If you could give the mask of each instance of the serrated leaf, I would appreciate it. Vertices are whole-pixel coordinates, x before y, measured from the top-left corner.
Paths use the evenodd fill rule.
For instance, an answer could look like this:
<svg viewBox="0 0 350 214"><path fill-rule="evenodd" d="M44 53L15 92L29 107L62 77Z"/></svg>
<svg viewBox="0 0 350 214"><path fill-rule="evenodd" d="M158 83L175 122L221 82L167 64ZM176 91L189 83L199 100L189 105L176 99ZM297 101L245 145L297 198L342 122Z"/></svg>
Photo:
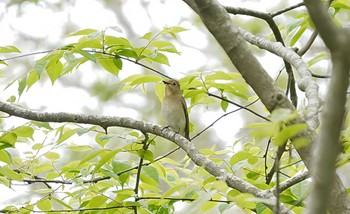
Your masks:
<svg viewBox="0 0 350 214"><path fill-rule="evenodd" d="M4 46L0 47L0 53L11 53L16 52L14 53L19 53L21 52L17 47L13 46Z"/></svg>

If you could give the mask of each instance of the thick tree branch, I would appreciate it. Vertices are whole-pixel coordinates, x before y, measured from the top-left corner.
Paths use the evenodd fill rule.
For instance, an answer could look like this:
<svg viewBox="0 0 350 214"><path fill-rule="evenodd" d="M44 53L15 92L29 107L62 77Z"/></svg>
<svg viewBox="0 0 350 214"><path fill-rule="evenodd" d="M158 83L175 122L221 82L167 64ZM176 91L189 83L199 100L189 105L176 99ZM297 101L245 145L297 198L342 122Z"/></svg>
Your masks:
<svg viewBox="0 0 350 214"><path fill-rule="evenodd" d="M304 0L306 6L310 14L312 20L325 44L329 49L331 53L331 57L333 66L331 78L325 102L324 110L322 116L322 122L320 133L313 157L314 162L311 171L313 181L310 197L310 202L305 213L312 214L327 213L327 209L332 213L350 213L350 199L335 171L336 158L340 151L339 137L343 122L349 78L348 77L350 69L350 33L338 27L327 13L327 5L319 0Z"/></svg>
<svg viewBox="0 0 350 214"><path fill-rule="evenodd" d="M225 9L215 0L195 0L196 6L192 8L197 12L205 25L219 43L248 84L249 84L260 98L263 103L268 110L272 111L277 108L287 108L295 110L293 106L285 96L273 83L269 76L249 50L239 30L232 22ZM310 170L311 166L311 147L314 141L314 135L312 131L302 131L298 137L305 137L309 139L310 145L297 149L298 152L308 169ZM345 190L338 176L336 176L337 183L336 183L333 194L334 198L343 197ZM302 89L309 87L309 81L306 79L302 79L298 86ZM315 105L315 109L318 111L319 102L315 96L314 103L308 103ZM300 117L297 119L291 123L299 123L303 121ZM192 6L195 4L190 0L185 0L188 5ZM314 96L309 90L307 96ZM342 201L348 202L348 195ZM317 87L315 84L314 87L312 91L317 91ZM308 0L310 3L310 8L314 1ZM311 124L312 128L313 128L319 124ZM303 69L308 73L307 75L311 76L307 69ZM334 31L330 31L328 32L337 33ZM334 210L335 206L331 206Z"/></svg>
<svg viewBox="0 0 350 214"><path fill-rule="evenodd" d="M319 125L319 115L320 101L318 91L318 87L317 83L313 79L311 73L306 64L297 53L295 53L292 49L284 47L282 44L269 41L263 38L255 36L248 32L241 29L239 29L245 40L254 45L262 49L264 49L276 55L281 57L288 62L295 68L298 73L300 77L298 84L299 89L306 92L306 97L308 100L307 107L305 113L306 116L305 119L311 130L315 130Z"/></svg>
<svg viewBox="0 0 350 214"><path fill-rule="evenodd" d="M158 135L173 142L183 149L195 164L205 169L210 174L218 179L226 182L229 187L236 189L241 192L249 193L257 197L270 199L271 203L265 204L272 209L275 207L275 196L270 192L261 190L249 183L225 171L221 167L199 152L195 145L182 136L178 134L170 129L143 121L140 121L124 117L115 117L96 115L87 115L67 113L40 113L20 108L16 106L7 104L3 102L0 102L0 111L4 112L10 115L30 120L46 122L70 122L84 124L98 125L104 128L115 126L140 130L142 132ZM281 210L285 213L293 213L287 207L280 203Z"/></svg>

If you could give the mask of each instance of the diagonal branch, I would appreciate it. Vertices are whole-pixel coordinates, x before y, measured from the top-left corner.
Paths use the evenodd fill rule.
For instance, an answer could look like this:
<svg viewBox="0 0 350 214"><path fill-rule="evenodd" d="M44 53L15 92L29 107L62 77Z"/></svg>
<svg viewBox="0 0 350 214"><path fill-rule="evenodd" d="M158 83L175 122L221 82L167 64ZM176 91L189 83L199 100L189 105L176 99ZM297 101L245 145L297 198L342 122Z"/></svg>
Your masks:
<svg viewBox="0 0 350 214"><path fill-rule="evenodd" d="M270 192L261 190L258 188L234 175L230 174L224 170L218 165L208 158L200 153L193 143L170 129L143 121L136 120L124 117L116 117L96 115L89 115L66 113L62 112L58 113L44 113L36 112L20 108L16 106L7 104L3 102L0 102L0 111L4 112L12 116L20 117L25 119L46 122L70 122L84 124L98 125L106 129L111 126L115 126L140 130L142 132L158 135L173 142L183 149L186 153L196 165L203 167L206 171L217 179L225 181L229 187L236 189L241 192L245 193L249 193L257 197L269 199L266 205L272 209L275 207L275 196ZM281 209L286 213L293 213L287 207L282 204L280 204Z"/></svg>

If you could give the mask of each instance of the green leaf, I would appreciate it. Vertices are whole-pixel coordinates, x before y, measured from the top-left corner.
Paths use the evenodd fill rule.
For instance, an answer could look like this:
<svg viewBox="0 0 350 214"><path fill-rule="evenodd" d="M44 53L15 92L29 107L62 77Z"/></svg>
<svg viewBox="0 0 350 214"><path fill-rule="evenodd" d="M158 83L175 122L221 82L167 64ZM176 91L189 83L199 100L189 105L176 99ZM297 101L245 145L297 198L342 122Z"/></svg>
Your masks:
<svg viewBox="0 0 350 214"><path fill-rule="evenodd" d="M234 198L235 203L236 201L237 206L242 207L240 208L254 209L256 206L254 201L253 203L251 199L255 197L254 196L250 194L246 193L242 193L238 195Z"/></svg>
<svg viewBox="0 0 350 214"><path fill-rule="evenodd" d="M276 126L277 125L269 122L264 122L262 123L258 123L250 124L245 127L247 129L249 129L250 133L252 136L257 138L270 137L275 133Z"/></svg>
<svg viewBox="0 0 350 214"><path fill-rule="evenodd" d="M60 159L60 155L58 153L54 152L46 152L44 156L48 159L52 160L56 160Z"/></svg>
<svg viewBox="0 0 350 214"><path fill-rule="evenodd" d="M117 76L118 76L120 68L121 70L122 68L122 62L120 58L102 58L98 59L98 61L103 68L109 72Z"/></svg>
<svg viewBox="0 0 350 214"><path fill-rule="evenodd" d="M249 153L244 151L240 151L236 153L230 158L230 166L232 166L239 162L247 159L251 157L253 155Z"/></svg>
<svg viewBox="0 0 350 214"><path fill-rule="evenodd" d="M33 169L33 174L36 175L39 173L48 172L54 170L54 168L52 164L50 163L42 163L44 164L35 165Z"/></svg>
<svg viewBox="0 0 350 214"><path fill-rule="evenodd" d="M0 136L0 150L6 148L10 147L14 147L15 144L17 140L17 136L16 134L12 132L7 132L9 133L5 133Z"/></svg>
<svg viewBox="0 0 350 214"><path fill-rule="evenodd" d="M138 54L133 50L129 49L121 49L117 51L114 53L120 56L124 56L130 58L134 58L134 59L138 58Z"/></svg>
<svg viewBox="0 0 350 214"><path fill-rule="evenodd" d="M176 38L176 34L184 31L187 31L188 29L182 27L176 26L172 26L174 27L164 27L162 32L159 34L168 34L175 38Z"/></svg>
<svg viewBox="0 0 350 214"><path fill-rule="evenodd" d="M165 94L164 88L164 84L160 84L159 83L155 84L155 93L159 100L160 101L162 101Z"/></svg>
<svg viewBox="0 0 350 214"><path fill-rule="evenodd" d="M52 207L52 201L48 198L44 198L46 199L39 200L36 205L37 205L38 208L43 211L51 211Z"/></svg>
<svg viewBox="0 0 350 214"><path fill-rule="evenodd" d="M163 64L170 66L168 59L165 55L161 53L157 53L155 57L148 58L158 63Z"/></svg>
<svg viewBox="0 0 350 214"><path fill-rule="evenodd" d="M127 161L119 161L117 160L112 162L113 170L114 173L118 174L123 171L131 168L133 166ZM124 173L119 175L119 179L121 183L122 186L126 183L129 178L131 171Z"/></svg>
<svg viewBox="0 0 350 214"><path fill-rule="evenodd" d="M294 46L295 44L300 38L307 28L307 25L305 21L300 27L293 37L292 38L290 44L290 46Z"/></svg>
<svg viewBox="0 0 350 214"><path fill-rule="evenodd" d="M28 126L22 126L18 127L11 131L14 133L19 137L21 137L33 139L34 129Z"/></svg>
<svg viewBox="0 0 350 214"><path fill-rule="evenodd" d="M34 71L38 74L39 78L41 75L46 69L50 61L48 60L43 60L45 61L40 60L36 62L34 66Z"/></svg>
<svg viewBox="0 0 350 214"><path fill-rule="evenodd" d="M176 47L170 42L166 41L153 41L149 43L149 46L154 47L155 47L160 50L165 49L169 48L168 47L172 48Z"/></svg>
<svg viewBox="0 0 350 214"><path fill-rule="evenodd" d="M27 82L27 76L24 77L19 81L18 86L18 92L19 96L21 96L26 86Z"/></svg>
<svg viewBox="0 0 350 214"><path fill-rule="evenodd" d="M148 176L146 177L153 179L158 185L159 183L159 175L157 170L152 166L145 166L143 167L142 168L143 173L144 171L144 176Z"/></svg>
<svg viewBox="0 0 350 214"><path fill-rule="evenodd" d="M96 157L102 153L108 151L105 149L100 149L91 153L79 162L79 165L81 165L91 160Z"/></svg>
<svg viewBox="0 0 350 214"><path fill-rule="evenodd" d="M53 85L56 80L61 76L63 69L64 66L63 65L60 61L57 61L56 64L51 64L51 65L47 67L46 71L51 81L52 85Z"/></svg>
<svg viewBox="0 0 350 214"><path fill-rule="evenodd" d="M292 194L299 200L304 199L304 198L307 194L310 186L310 183L307 181L304 181L300 182L292 186L291 189Z"/></svg>
<svg viewBox="0 0 350 214"><path fill-rule="evenodd" d="M130 41L122 37L106 36L105 37L105 45L109 46L108 47L108 48L112 48L116 47L117 49L126 48L131 48L133 47L130 42Z"/></svg>
<svg viewBox="0 0 350 214"><path fill-rule="evenodd" d="M60 134L57 142L58 146L60 144L75 134L76 134L77 130L78 129L71 129L66 127L62 127L62 128L58 130Z"/></svg>
<svg viewBox="0 0 350 214"><path fill-rule="evenodd" d="M65 51L63 55L64 59L66 60L69 65L75 65L76 61L76 59L73 53L71 52Z"/></svg>
<svg viewBox="0 0 350 214"><path fill-rule="evenodd" d="M154 159L153 152L149 150L140 150L142 151L138 151L139 156L145 160L149 160L147 161L153 162Z"/></svg>
<svg viewBox="0 0 350 214"><path fill-rule="evenodd" d="M14 52L19 53L21 52L17 47L13 46L3 46L1 47L0 48L0 53L12 53Z"/></svg>
<svg viewBox="0 0 350 214"><path fill-rule="evenodd" d="M330 58L329 53L323 52L322 52L318 54L309 61L307 62L307 66L310 67L318 62L322 60L328 60Z"/></svg>
<svg viewBox="0 0 350 214"><path fill-rule="evenodd" d="M65 207L71 210L74 208L72 207L71 206L67 204L63 201L59 199L58 199L52 195L50 195L51 200L56 202L63 206L64 207Z"/></svg>
<svg viewBox="0 0 350 214"><path fill-rule="evenodd" d="M304 124L294 124L284 127L283 128L275 137L275 141L274 141L277 146L283 145L283 144L287 142L287 140L293 137L303 130L305 130L307 127L307 125L303 123Z"/></svg>
<svg viewBox="0 0 350 214"><path fill-rule="evenodd" d="M40 128L44 128L49 130L53 130L53 129L48 122L33 121L32 122L33 124Z"/></svg>
<svg viewBox="0 0 350 214"><path fill-rule="evenodd" d="M6 102L13 103L16 101L16 96L13 95L9 97L6 101Z"/></svg>
<svg viewBox="0 0 350 214"><path fill-rule="evenodd" d="M5 165L5 166L1 168L0 166L0 170L1 174L3 173L7 178L13 180L22 181L23 179L22 175L16 172L9 167L9 165Z"/></svg>
<svg viewBox="0 0 350 214"><path fill-rule="evenodd" d="M151 32L149 32L147 33L141 37L140 38L148 40L151 40L153 35L153 33Z"/></svg>
<svg viewBox="0 0 350 214"><path fill-rule="evenodd" d="M115 157L116 154L122 151L122 149L117 149L110 151L105 154L104 155L101 159L97 164L94 169L92 173L96 173L103 165Z"/></svg>
<svg viewBox="0 0 350 214"><path fill-rule="evenodd" d="M12 157L10 153L5 150L0 150L0 161L5 163L10 164L12 163Z"/></svg>
<svg viewBox="0 0 350 214"><path fill-rule="evenodd" d="M221 103L221 107L224 112L226 112L227 108L229 104L227 101L222 100ZM225 100L226 99L228 98L224 96Z"/></svg>
<svg viewBox="0 0 350 214"><path fill-rule="evenodd" d="M115 191L116 196L115 200L118 202L122 202L126 199L131 198L134 194L134 190L132 189L121 189L123 190L119 190Z"/></svg>
<svg viewBox="0 0 350 214"><path fill-rule="evenodd" d="M6 66L8 66L8 65L5 61L0 59L0 64L2 64ZM1 76L3 76L3 72L1 72Z"/></svg>
<svg viewBox="0 0 350 214"><path fill-rule="evenodd" d="M97 32L97 30L93 29L83 29L81 30L80 30L76 32L69 34L68 37L75 36L88 35L92 33Z"/></svg>
<svg viewBox="0 0 350 214"><path fill-rule="evenodd" d="M262 203L258 203L257 202L256 207L257 214L262 214L263 211L267 209L268 209L266 205Z"/></svg>
<svg viewBox="0 0 350 214"><path fill-rule="evenodd" d="M38 73L33 70L30 70L28 74L27 81L27 85L28 89L35 83L39 80L39 76Z"/></svg>
<svg viewBox="0 0 350 214"><path fill-rule="evenodd" d="M92 54L84 50L76 50L76 51L87 59L94 62L95 64L97 61L95 55Z"/></svg>
<svg viewBox="0 0 350 214"><path fill-rule="evenodd" d="M284 108L279 108L275 110L271 113L271 121L274 122L281 122L279 121L287 122L293 120L295 117L296 119L297 114L296 112L290 109Z"/></svg>
<svg viewBox="0 0 350 214"><path fill-rule="evenodd" d="M87 207L94 208L101 208L106 207L106 202L108 199L108 197L106 196L96 196L92 198L91 198L89 203Z"/></svg>

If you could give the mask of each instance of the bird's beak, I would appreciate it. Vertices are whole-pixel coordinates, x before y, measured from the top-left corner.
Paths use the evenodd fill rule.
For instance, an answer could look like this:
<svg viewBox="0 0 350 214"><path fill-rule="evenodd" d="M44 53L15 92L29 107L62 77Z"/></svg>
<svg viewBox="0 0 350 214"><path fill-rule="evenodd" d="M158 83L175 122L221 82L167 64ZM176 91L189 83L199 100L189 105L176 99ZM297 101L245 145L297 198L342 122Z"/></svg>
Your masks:
<svg viewBox="0 0 350 214"><path fill-rule="evenodd" d="M165 81L164 79L163 82L165 84L169 84L169 82Z"/></svg>

